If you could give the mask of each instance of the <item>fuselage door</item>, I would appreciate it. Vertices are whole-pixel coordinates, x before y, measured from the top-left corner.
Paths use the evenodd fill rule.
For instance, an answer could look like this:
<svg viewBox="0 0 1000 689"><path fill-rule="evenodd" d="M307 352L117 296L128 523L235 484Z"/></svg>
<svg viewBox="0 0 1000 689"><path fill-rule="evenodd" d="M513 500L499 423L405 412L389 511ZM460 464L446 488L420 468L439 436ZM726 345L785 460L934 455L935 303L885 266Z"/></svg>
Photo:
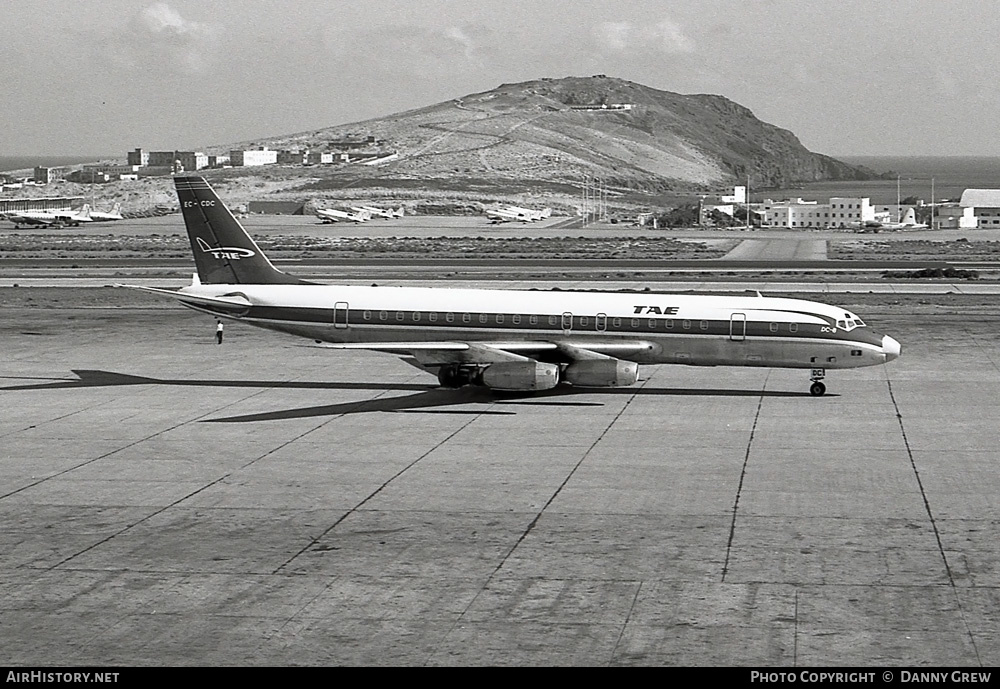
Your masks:
<svg viewBox="0 0 1000 689"><path fill-rule="evenodd" d="M571 333L573 322L573 314L570 312L564 312L561 317L563 334L566 335L572 334Z"/></svg>
<svg viewBox="0 0 1000 689"><path fill-rule="evenodd" d="M347 302L336 302L333 311L333 324L336 329L344 329L348 328L348 316L349 310Z"/></svg>
<svg viewBox="0 0 1000 689"><path fill-rule="evenodd" d="M730 328L730 339L733 341L741 342L745 340L746 336L746 315L742 313L731 313Z"/></svg>
<svg viewBox="0 0 1000 689"><path fill-rule="evenodd" d="M599 313L596 315L595 322L596 330L599 332L605 332L607 328L607 317L605 313Z"/></svg>

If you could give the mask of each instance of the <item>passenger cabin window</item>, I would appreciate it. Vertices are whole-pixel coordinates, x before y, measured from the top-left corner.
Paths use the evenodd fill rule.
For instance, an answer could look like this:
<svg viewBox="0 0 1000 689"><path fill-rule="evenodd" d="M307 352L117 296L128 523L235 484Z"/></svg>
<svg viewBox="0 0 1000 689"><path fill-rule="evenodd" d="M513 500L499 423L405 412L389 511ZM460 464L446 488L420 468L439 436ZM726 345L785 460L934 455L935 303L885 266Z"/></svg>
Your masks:
<svg viewBox="0 0 1000 689"><path fill-rule="evenodd" d="M536 315L531 315L529 318L529 323L532 325L537 325L538 323L538 316Z"/></svg>
<svg viewBox="0 0 1000 689"><path fill-rule="evenodd" d="M512 323L516 325L520 324L521 322L521 317L519 314L516 314L512 315Z"/></svg>
<svg viewBox="0 0 1000 689"><path fill-rule="evenodd" d="M446 322L451 323L454 321L454 314L451 312L447 312L445 318Z"/></svg>

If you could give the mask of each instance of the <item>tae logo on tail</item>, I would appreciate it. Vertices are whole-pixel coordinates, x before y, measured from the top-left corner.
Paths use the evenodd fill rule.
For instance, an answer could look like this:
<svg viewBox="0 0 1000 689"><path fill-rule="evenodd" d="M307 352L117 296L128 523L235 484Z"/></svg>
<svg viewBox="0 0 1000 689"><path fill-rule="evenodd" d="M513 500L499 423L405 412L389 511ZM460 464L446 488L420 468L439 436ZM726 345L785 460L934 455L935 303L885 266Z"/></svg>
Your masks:
<svg viewBox="0 0 1000 689"><path fill-rule="evenodd" d="M203 253L210 253L216 259L221 259L238 260L245 257L250 257L256 254L252 250L236 247L228 247L212 248L206 241L196 236L196 240Z"/></svg>

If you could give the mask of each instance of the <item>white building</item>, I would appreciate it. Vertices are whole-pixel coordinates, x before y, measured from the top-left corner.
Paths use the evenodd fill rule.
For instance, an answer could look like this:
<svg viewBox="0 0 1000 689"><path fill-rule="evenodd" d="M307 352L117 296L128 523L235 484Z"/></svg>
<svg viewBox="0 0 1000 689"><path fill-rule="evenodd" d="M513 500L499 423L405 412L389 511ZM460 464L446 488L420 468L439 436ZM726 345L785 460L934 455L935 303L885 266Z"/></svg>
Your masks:
<svg viewBox="0 0 1000 689"><path fill-rule="evenodd" d="M87 164L83 166L83 171L85 176L92 172L96 174L109 174L112 178L116 178L120 175L136 174L141 166L137 165L107 164L97 163L99 164Z"/></svg>
<svg viewBox="0 0 1000 689"><path fill-rule="evenodd" d="M277 151L262 146L255 149L247 150L234 150L230 151L230 161L232 166L257 166L277 163Z"/></svg>
<svg viewBox="0 0 1000 689"><path fill-rule="evenodd" d="M747 190L745 186L735 186L732 195L728 195L720 196L720 202L724 204L745 204L747 201Z"/></svg>
<svg viewBox="0 0 1000 689"><path fill-rule="evenodd" d="M958 205L963 208L971 208L977 220L977 227L984 228L1000 229L1000 189L966 189L963 193Z"/></svg>
<svg viewBox="0 0 1000 689"><path fill-rule="evenodd" d="M830 220L829 227L846 227L855 224L875 221L875 211L867 197L832 197L829 204L830 208Z"/></svg>
<svg viewBox="0 0 1000 689"><path fill-rule="evenodd" d="M943 229L969 229L979 227L974 207L963 207L958 204L942 204L936 206L933 218L933 227Z"/></svg>
<svg viewBox="0 0 1000 689"><path fill-rule="evenodd" d="M828 204L819 204L814 201L805 201L801 198L780 202L765 200L757 210L763 214L764 226L795 228L836 228L856 226L860 223L875 221L875 210L867 197L833 197Z"/></svg>

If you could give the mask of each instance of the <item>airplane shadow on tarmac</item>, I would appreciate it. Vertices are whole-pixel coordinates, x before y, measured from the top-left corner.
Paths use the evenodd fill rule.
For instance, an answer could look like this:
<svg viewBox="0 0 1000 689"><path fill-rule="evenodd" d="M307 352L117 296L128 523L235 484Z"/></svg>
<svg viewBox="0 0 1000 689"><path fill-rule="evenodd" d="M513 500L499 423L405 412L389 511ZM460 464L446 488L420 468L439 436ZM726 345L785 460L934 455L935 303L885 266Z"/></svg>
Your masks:
<svg viewBox="0 0 1000 689"><path fill-rule="evenodd" d="M53 378L26 378L43 382L0 387L0 391L20 391L154 385L186 387L217 387L322 390L355 390L414 391L411 395L385 397L349 402L203 420L209 423L234 423L293 419L359 413L380 412L514 415L518 406L600 407L602 402L576 402L565 398L576 394L599 395L758 397L812 397L808 392L726 389L657 388L641 387L576 389L570 386L559 386L551 390L529 393L515 393L499 392L480 387L448 389L429 384L368 382L358 383L324 381L204 380L153 378L109 371L73 369L77 379ZM493 409L464 410L446 408L466 404L491 404Z"/></svg>

